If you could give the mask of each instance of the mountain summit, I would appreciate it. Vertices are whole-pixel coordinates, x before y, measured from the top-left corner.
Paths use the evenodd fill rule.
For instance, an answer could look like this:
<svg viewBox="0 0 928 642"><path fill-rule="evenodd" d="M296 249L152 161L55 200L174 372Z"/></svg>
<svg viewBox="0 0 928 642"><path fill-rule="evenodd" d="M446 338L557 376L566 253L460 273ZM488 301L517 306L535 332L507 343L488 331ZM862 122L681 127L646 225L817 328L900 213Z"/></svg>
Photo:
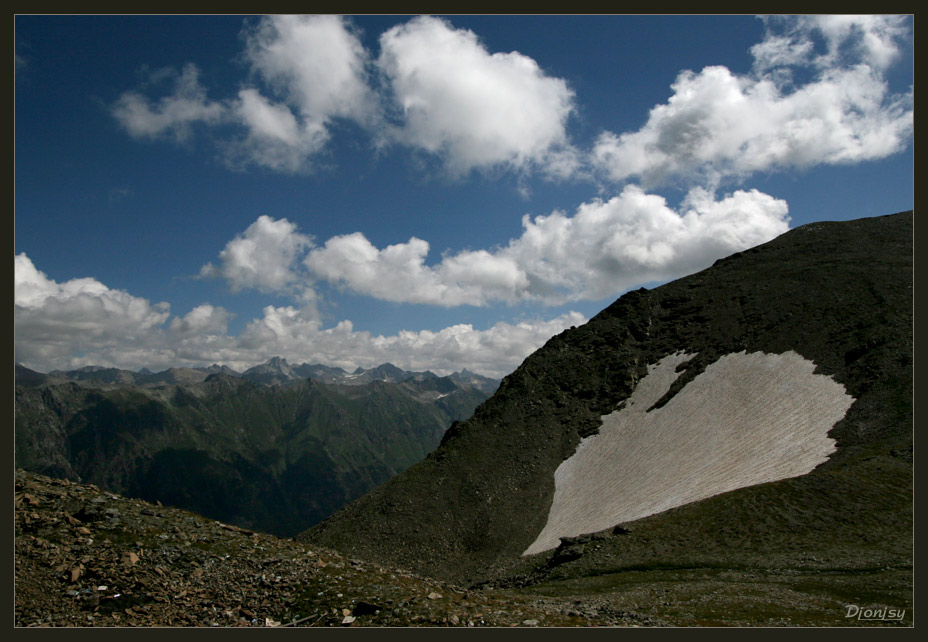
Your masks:
<svg viewBox="0 0 928 642"><path fill-rule="evenodd" d="M437 450L424 460L300 536L302 540L436 577L463 582L514 582L662 566L780 568L813 565L854 573L864 568L902 569L903 583L911 581L912 503L912 212L844 222L821 222L799 227L765 244L720 260L706 270L653 289L628 292L585 325L562 332L529 357L469 419L451 426Z"/></svg>

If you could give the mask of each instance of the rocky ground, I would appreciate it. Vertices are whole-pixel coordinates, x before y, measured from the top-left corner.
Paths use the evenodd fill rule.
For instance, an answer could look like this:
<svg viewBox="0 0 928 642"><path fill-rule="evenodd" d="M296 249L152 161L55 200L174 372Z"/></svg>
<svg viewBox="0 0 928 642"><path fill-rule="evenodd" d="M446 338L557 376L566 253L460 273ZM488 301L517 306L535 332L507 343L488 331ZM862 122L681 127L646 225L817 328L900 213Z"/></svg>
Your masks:
<svg viewBox="0 0 928 642"><path fill-rule="evenodd" d="M92 485L82 485L18 470L15 487L15 625L19 627L56 626L115 626L119 627L186 626L232 627L343 626L450 626L473 627L635 625L660 623L633 612L609 612L572 600L520 595L510 591L466 589L341 556L334 552L217 522L185 511L117 496Z"/></svg>
<svg viewBox="0 0 928 642"><path fill-rule="evenodd" d="M183 510L118 496L93 485L83 485L17 470L15 488L15 627L292 627L435 627L765 626L912 626L911 567L866 569L844 574L815 570L663 565L573 576L561 570L584 560L567 554L579 545L567 540L544 568L507 582L467 588L343 556L333 551L221 523ZM877 610L887 604L906 609L902 618L890 621L862 621L846 617L850 602ZM584 536L587 548L603 544L603 536Z"/></svg>

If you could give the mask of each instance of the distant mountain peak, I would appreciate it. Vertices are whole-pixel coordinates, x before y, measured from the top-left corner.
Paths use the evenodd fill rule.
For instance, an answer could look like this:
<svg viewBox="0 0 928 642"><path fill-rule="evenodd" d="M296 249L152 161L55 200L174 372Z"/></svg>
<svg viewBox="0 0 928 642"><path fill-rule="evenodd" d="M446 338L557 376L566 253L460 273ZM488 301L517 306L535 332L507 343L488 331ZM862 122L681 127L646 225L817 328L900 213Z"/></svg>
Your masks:
<svg viewBox="0 0 928 642"><path fill-rule="evenodd" d="M441 377L430 370L420 371L407 371L390 362L386 362L371 368L357 367L351 374L341 367L304 363L292 366L284 356L277 355L242 372L217 363L204 367L175 366L156 372L145 366L133 371L96 365L90 365L70 370L53 370L47 375L75 381L98 379L107 383L122 384L133 384L150 386L203 380L206 376L220 372L236 377L243 377L255 383L266 385L275 385L303 379L311 379L326 383L344 383L354 385L376 381L399 382L412 378L417 380L436 379ZM489 393L496 389L499 380L487 378L464 368L461 372L447 375L457 382L473 385Z"/></svg>

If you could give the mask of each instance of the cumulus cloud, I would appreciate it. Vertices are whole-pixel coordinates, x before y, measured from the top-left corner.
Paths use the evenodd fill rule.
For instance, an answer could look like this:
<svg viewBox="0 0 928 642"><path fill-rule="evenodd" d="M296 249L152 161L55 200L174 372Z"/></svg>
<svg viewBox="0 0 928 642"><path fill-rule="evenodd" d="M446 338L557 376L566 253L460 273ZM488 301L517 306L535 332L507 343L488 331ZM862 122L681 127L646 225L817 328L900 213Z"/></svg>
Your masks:
<svg viewBox="0 0 928 642"><path fill-rule="evenodd" d="M292 355L292 362L323 363L351 370L359 366L368 367L388 362L405 369L416 370L430 369L438 374L447 374L465 368L491 377L501 377L510 372L552 336L570 327L583 324L588 320L578 312L570 312L548 320L528 320L515 323L500 322L486 330L479 330L468 324L459 324L436 331L415 331L403 330L392 336L375 335L365 331L356 331L350 321L343 321L331 328L322 329L318 319L299 308L267 306L264 310L264 316L251 322L238 340L239 356L253 353Z"/></svg>
<svg viewBox="0 0 928 642"><path fill-rule="evenodd" d="M567 146L566 121L574 109L574 95L564 80L547 76L533 59L516 52L490 54L472 31L454 28L444 20L430 17L420 17L392 28L380 36L381 54L376 63L389 81L395 102L401 110L402 125L392 134L397 140L441 156L452 173L463 174L475 168L505 166L521 169L550 166L552 174L561 174L568 168L563 151Z"/></svg>
<svg viewBox="0 0 928 642"><path fill-rule="evenodd" d="M223 145L226 163L231 167L240 169L252 164L283 173L303 173L312 169L311 157L323 149L329 138L329 133L324 124L318 121L298 119L287 104L274 103L252 88L239 91L238 100L233 103L232 112L236 120L245 127L246 132L242 137Z"/></svg>
<svg viewBox="0 0 928 642"><path fill-rule="evenodd" d="M912 93L892 94L882 73L898 54L897 41L905 32L904 20L889 16L820 16L769 20L766 38L751 50L755 58L754 75L740 76L721 66L707 67L700 72L682 71L672 86L673 94L666 104L655 106L641 130L618 135L605 131L597 140L591 154L594 164L616 182L637 177L647 186L667 183L676 178L717 186L724 178L742 178L759 171L809 167L818 164L845 164L883 158L904 149L911 136L913 124ZM792 67L811 69L814 79L798 86L794 84ZM817 52L813 35L824 37L826 51Z"/></svg>
<svg viewBox="0 0 928 642"><path fill-rule="evenodd" d="M193 124L197 123L216 124L222 121L227 109L220 103L209 101L206 96L206 91L199 81L199 71L193 63L186 65L175 80L173 94L161 98L156 104L137 91L129 91L122 94L111 109L111 113L132 137L155 139L160 137L171 136L179 142L188 138ZM174 75L169 69L167 74L161 72L160 76Z"/></svg>
<svg viewBox="0 0 928 642"><path fill-rule="evenodd" d="M325 329L313 306L268 306L236 336L228 335L228 322L232 315L221 307L203 303L181 317L171 318L168 303L152 304L121 290L114 290L90 277L57 283L38 270L25 254L18 254L14 263L15 297L15 360L42 372L92 365L137 369L143 366L156 370L174 366L197 366L222 363L241 371L279 354L295 363L306 362L340 366L350 370L390 362L407 369L430 369L442 375L464 368L497 378L511 372L522 360L559 331L587 321L580 313L570 312L551 319L526 320L516 323L501 322L483 331L468 324L455 325L436 332L403 330L389 337L356 330L348 319Z"/></svg>
<svg viewBox="0 0 928 642"><path fill-rule="evenodd" d="M453 175L465 175L473 170L506 169L561 179L587 176L589 164L614 182L637 178L647 188L677 180L718 187L725 179L740 179L757 172L880 159L906 147L913 127L912 92L891 93L884 76L911 35L907 16L777 16L765 18L765 38L750 49L755 61L751 74L740 75L718 65L679 73L667 103L655 106L641 130L619 134L604 130L587 155L572 147L565 127L575 108L575 95L564 80L546 74L534 59L518 52L489 52L474 33L439 18L420 16L380 34L380 56L373 61L348 20L338 16L266 16L244 30L244 59L252 74L234 96L220 103L208 100L194 64L188 64L176 79L173 93L154 102L137 91L124 92L111 111L132 137L186 139L195 123L234 125L239 134L218 141L227 165L239 169L252 165L284 173L311 172L333 136L333 124L340 119L365 126L379 144L396 142L440 159ZM799 69L810 80L796 84Z"/></svg>
<svg viewBox="0 0 928 642"><path fill-rule="evenodd" d="M357 36L342 17L333 15L299 16L277 15L264 17L254 29L247 33L246 57L254 70L308 120L322 124L334 117L351 118L362 122L371 116L375 109L375 100L368 86L365 68L369 57Z"/></svg>
<svg viewBox="0 0 928 642"><path fill-rule="evenodd" d="M581 205L571 218L559 212L533 218L523 217L523 234L502 251L513 259L529 274L533 286L526 295L555 301L603 298L645 283L677 278L709 266L714 260L767 241L788 230L787 203L755 190L736 192L718 201L710 191L699 188L691 190L678 212L669 207L663 197L646 193L638 186L627 186L620 195L606 201L596 200Z"/></svg>
<svg viewBox="0 0 928 642"><path fill-rule="evenodd" d="M706 189L692 189L677 212L668 206L664 197L646 193L637 186L627 186L621 194L606 201L596 200L581 205L572 217L558 211L533 218L524 215L522 236L495 250L470 250L444 256L437 265L426 265L429 243L417 238L378 250L361 232L330 238L323 247L311 249L304 261L312 276L382 300L450 306L526 301L559 304L572 300L604 298L645 283L673 279L709 266L714 260L767 241L788 230L788 204L756 190L738 191L719 200Z"/></svg>
<svg viewBox="0 0 928 642"><path fill-rule="evenodd" d="M709 266L714 260L773 239L788 230L788 207L786 202L755 190L739 190L720 199L707 189L693 188L676 211L661 197L630 184L617 196L607 200L597 199L580 205L572 216L559 211L533 217L524 215L522 235L497 248L446 253L436 264L428 265L429 243L417 237L379 249L360 232L332 237L318 247L291 222L262 216L220 253L220 265L206 264L200 275L226 278L234 291L252 287L267 292L301 292L306 307L315 303L314 283L321 280L354 292L386 301L446 306L485 306L495 302L514 303L529 301L555 305L577 300L597 300L646 283L674 279Z"/></svg>
<svg viewBox="0 0 928 642"><path fill-rule="evenodd" d="M755 59L755 69L761 71L778 67L804 64L824 68L862 63L876 70L882 70L890 66L900 55L900 45L909 35L906 15L808 15L804 16L764 16L766 31L763 41L752 47L751 52ZM817 35L824 40L824 51L816 47L814 39Z"/></svg>
<svg viewBox="0 0 928 642"><path fill-rule="evenodd" d="M140 91L126 91L112 107L112 114L131 135L140 139L172 136L179 142L188 139L193 123L234 126L233 134L216 138L224 162L234 170L253 165L284 173L311 172L333 135L333 124L339 119L355 123L371 131L377 145L397 142L441 159L452 175L464 175L474 169L509 168L524 174L535 171L555 180L578 175L585 159L569 142L565 126L574 109L574 94L563 79L547 76L534 59L517 52L489 53L471 30L455 29L444 20L422 16L382 33L380 57L374 62L347 19L334 15L300 16L277 15L264 17L244 30L244 59L252 73L235 95L221 102L208 101L195 65L189 63L177 79L173 93L153 102ZM385 120L382 104L393 105L392 118ZM382 81L375 90L370 71L375 70Z"/></svg>
<svg viewBox="0 0 928 642"><path fill-rule="evenodd" d="M228 311L221 307L211 305L207 303L194 307L185 317L176 317L171 320L170 329L177 337L186 337L198 335L220 335L226 333L231 315Z"/></svg>
<svg viewBox="0 0 928 642"><path fill-rule="evenodd" d="M306 257L305 264L314 276L349 288L355 292L390 301L451 306L464 304L483 305L490 299L514 300L528 284L525 275L511 259L484 251L463 253L446 259L437 268L424 265L430 247L426 241L413 237L406 243L394 244L379 251L361 232L329 239L322 248L313 249Z"/></svg>
<svg viewBox="0 0 928 642"><path fill-rule="evenodd" d="M152 304L144 299L133 296L125 291L112 289L92 278L80 278L58 283L37 269L24 252L14 257L14 309L16 356L17 360L41 363L59 363L81 353L112 350L122 346L144 345L157 332L170 315L169 305L165 303Z"/></svg>
<svg viewBox="0 0 928 642"><path fill-rule="evenodd" d="M246 135L226 147L230 166L253 164L281 172L296 173L312 169L311 158L323 149L331 136L330 127L333 119L342 118L370 124L376 113L376 100L367 83L366 68L368 57L356 34L351 31L343 18L331 15L313 16L265 16L256 26L246 31L246 58L252 70L274 94L277 100L266 97L256 88L242 88L231 108L239 124L244 126Z"/></svg>
<svg viewBox="0 0 928 642"><path fill-rule="evenodd" d="M187 64L176 79L173 93L154 102L139 91L126 91L111 108L111 113L133 137L152 139L172 136L178 143L187 139L195 122L211 125L237 125L241 133L218 141L225 162L236 170L252 165L286 173L301 173L312 169L312 157L323 150L331 135L329 129L334 118L342 118L369 125L377 115L377 99L367 83L368 54L345 20L338 16L294 16L277 15L264 17L252 27L246 29L244 59L270 96L258 87L242 85L236 97L217 102L208 100L195 64ZM170 69L151 74L149 82L154 84L168 76L177 76Z"/></svg>
<svg viewBox="0 0 928 642"><path fill-rule="evenodd" d="M221 277L227 281L232 291L237 292L247 288L253 288L266 292L286 291L296 278L293 268L297 257L311 242L311 238L296 231L296 225L285 219L276 220L263 214L242 233L229 242L219 255L220 263L217 267L209 262L201 268L200 277Z"/></svg>

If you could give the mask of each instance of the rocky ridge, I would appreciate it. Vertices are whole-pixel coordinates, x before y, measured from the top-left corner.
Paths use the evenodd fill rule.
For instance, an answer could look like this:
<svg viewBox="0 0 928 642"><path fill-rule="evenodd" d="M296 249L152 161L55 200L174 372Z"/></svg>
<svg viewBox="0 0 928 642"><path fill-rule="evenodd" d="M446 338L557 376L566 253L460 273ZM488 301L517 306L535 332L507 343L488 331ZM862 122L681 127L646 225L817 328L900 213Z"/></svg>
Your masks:
<svg viewBox="0 0 928 642"><path fill-rule="evenodd" d="M174 367L158 372L143 368L136 372L124 369L99 366L86 366L71 370L54 370L46 374L32 370L20 364L15 365L15 376L18 384L27 385L55 384L70 381L97 387L103 385L156 387L166 385L189 385L199 383L218 373L268 386L287 384L307 379L330 384L363 385L378 381L399 383L410 380L421 381L444 378L430 371L407 371L388 363L367 369L359 367L351 374L339 367L305 363L292 365L284 358L276 356L241 373L224 365L214 364L208 367ZM488 394L492 394L500 383L496 380L464 370L447 375L455 383L472 386Z"/></svg>

